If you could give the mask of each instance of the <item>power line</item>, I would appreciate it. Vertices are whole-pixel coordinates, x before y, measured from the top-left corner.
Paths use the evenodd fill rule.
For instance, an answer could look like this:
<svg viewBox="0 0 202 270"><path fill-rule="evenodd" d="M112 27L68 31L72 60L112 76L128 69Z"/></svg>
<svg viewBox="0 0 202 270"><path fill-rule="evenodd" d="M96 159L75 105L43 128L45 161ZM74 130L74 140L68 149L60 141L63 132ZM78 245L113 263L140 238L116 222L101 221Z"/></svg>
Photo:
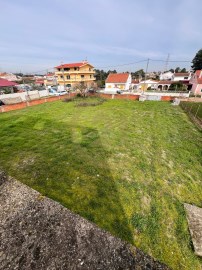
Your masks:
<svg viewBox="0 0 202 270"><path fill-rule="evenodd" d="M115 68L119 67L132 65L140 63L146 62L149 60L147 59L143 59L145 60L133 61L135 62L121 64L106 66L100 66L102 67L98 66L95 68L99 69L114 68ZM150 62L157 62L174 63L190 63L193 61L191 60L171 60L165 59L167 60L163 59L153 59L149 58ZM31 74L35 74L43 72L48 70L52 70L56 67L51 67L41 70L29 72Z"/></svg>
<svg viewBox="0 0 202 270"><path fill-rule="evenodd" d="M168 63L171 62L185 62L190 63L193 61L189 60L169 60ZM165 62L168 60L151 59L150 60L150 61L157 62Z"/></svg>
<svg viewBox="0 0 202 270"><path fill-rule="evenodd" d="M121 66L131 65L143 62L146 62L148 60L146 59L144 60L142 60L130 63L121 64L117 65L109 66L100 67L98 66L99 69L104 68L120 67Z"/></svg>
<svg viewBox="0 0 202 270"><path fill-rule="evenodd" d="M48 68L41 70L29 72L31 74L35 74L40 73L45 71L48 72L46 71L54 69L54 67L49 67L51 68Z"/></svg>

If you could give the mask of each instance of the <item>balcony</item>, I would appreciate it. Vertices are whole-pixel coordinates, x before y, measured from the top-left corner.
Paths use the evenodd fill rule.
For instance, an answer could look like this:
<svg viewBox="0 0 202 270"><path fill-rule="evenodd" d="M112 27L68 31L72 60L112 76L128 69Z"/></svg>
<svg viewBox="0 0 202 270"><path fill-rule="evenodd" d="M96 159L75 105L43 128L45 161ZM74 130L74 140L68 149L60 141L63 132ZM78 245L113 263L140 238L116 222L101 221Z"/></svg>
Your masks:
<svg viewBox="0 0 202 270"><path fill-rule="evenodd" d="M63 78L59 78L56 80L60 83L64 83L62 82L68 83L72 83L87 82L92 82L96 80L95 77L89 78L90 77L85 78L75 77L77 78L71 77L70 79L64 78L64 81Z"/></svg>
<svg viewBox="0 0 202 270"><path fill-rule="evenodd" d="M95 74L95 71L93 70L89 71L89 69L84 69L86 70L82 69L84 70L76 70L62 71L57 71L56 70L55 75L59 75L64 74L64 75L73 74Z"/></svg>

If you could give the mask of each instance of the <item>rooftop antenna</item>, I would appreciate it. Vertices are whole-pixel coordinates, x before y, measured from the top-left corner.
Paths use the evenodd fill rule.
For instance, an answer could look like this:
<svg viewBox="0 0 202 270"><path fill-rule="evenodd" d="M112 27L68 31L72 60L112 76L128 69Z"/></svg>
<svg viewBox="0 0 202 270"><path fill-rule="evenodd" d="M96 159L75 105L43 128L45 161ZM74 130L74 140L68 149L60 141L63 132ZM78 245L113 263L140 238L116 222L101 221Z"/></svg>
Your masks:
<svg viewBox="0 0 202 270"><path fill-rule="evenodd" d="M167 58L165 64L164 71L165 73L168 69L168 65L170 57L170 54L168 52Z"/></svg>

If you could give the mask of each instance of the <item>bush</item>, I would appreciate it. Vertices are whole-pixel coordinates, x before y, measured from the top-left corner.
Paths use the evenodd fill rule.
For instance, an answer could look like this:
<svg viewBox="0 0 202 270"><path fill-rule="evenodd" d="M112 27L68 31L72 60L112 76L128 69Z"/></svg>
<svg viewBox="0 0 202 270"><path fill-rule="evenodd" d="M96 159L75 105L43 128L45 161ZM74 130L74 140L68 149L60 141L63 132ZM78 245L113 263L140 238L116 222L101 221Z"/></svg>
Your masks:
<svg viewBox="0 0 202 270"><path fill-rule="evenodd" d="M77 107L82 107L93 106L97 106L102 104L107 100L103 98L98 98L90 97L92 98L88 98L84 101L80 102L74 105Z"/></svg>
<svg viewBox="0 0 202 270"><path fill-rule="evenodd" d="M70 102L74 101L76 97L69 97L62 100L64 102Z"/></svg>

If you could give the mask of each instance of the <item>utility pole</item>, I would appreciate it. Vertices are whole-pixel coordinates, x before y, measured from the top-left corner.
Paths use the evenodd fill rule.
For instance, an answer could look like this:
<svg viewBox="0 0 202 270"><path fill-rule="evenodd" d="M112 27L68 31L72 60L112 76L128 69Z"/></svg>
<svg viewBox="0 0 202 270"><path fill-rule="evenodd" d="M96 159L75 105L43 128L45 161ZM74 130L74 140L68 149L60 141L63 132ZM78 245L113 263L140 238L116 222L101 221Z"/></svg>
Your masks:
<svg viewBox="0 0 202 270"><path fill-rule="evenodd" d="M62 67L62 71L63 83L64 91L65 89L65 82L64 73L64 69L63 62L61 62Z"/></svg>
<svg viewBox="0 0 202 270"><path fill-rule="evenodd" d="M170 56L169 52L165 63L164 71L165 73L168 69L168 65Z"/></svg>
<svg viewBox="0 0 202 270"><path fill-rule="evenodd" d="M143 93L145 91L146 77L148 75L146 75L148 71L148 68L150 59L148 57L147 62L145 74L145 77L143 87Z"/></svg>

